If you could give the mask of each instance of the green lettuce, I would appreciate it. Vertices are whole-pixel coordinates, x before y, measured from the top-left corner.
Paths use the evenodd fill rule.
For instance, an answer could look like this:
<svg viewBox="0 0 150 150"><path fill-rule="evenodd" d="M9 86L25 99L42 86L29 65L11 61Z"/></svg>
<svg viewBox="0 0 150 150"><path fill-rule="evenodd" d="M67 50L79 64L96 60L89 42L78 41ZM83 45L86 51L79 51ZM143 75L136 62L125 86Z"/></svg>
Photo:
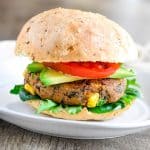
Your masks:
<svg viewBox="0 0 150 150"><path fill-rule="evenodd" d="M70 114L76 114L80 112L81 112L82 108L82 106L69 106L69 105L65 107L65 110Z"/></svg>
<svg viewBox="0 0 150 150"><path fill-rule="evenodd" d="M57 103L54 102L54 101L46 99L47 100L41 100L40 102L40 106L38 108L37 112L40 113L46 110L50 110L50 109L55 107L56 105L57 107Z"/></svg>
<svg viewBox="0 0 150 150"><path fill-rule="evenodd" d="M115 110L120 109L124 107L124 103L120 101L117 102L108 104L105 104L101 106L97 106L93 108L88 108L88 111L90 111L94 113L99 113L97 114L105 113Z"/></svg>
<svg viewBox="0 0 150 150"><path fill-rule="evenodd" d="M67 106L61 106L63 105L54 102L54 101L47 99L45 100L41 100L40 102L40 106L39 106L37 111L38 113L42 112L46 110L53 111L51 112L57 113L63 110L64 109L70 114L75 114L79 113L82 109L82 106L71 106L65 105Z"/></svg>
<svg viewBox="0 0 150 150"><path fill-rule="evenodd" d="M25 86L22 85L15 85L10 91L11 94L19 94L20 90Z"/></svg>
<svg viewBox="0 0 150 150"><path fill-rule="evenodd" d="M32 95L24 89L24 85L15 85L10 91L11 94L13 94L17 95L18 94L21 100L24 101L25 101L33 99L39 99L41 98L37 95Z"/></svg>

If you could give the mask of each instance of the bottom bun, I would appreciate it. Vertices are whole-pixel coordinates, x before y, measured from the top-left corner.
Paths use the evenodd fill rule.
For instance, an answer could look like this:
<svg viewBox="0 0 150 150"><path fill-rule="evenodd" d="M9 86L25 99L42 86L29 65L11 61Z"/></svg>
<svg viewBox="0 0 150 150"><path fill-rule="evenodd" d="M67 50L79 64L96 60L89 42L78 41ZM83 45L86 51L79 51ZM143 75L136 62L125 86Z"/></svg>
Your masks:
<svg viewBox="0 0 150 150"><path fill-rule="evenodd" d="M47 110L40 113L45 114L52 117L56 118L60 118L68 120L108 120L113 118L119 115L129 108L131 105L132 104L128 105L124 108L122 109L116 110L106 113L99 114L93 113L89 111L88 111L86 107L83 108L82 111L76 114L70 114L66 111L65 110L65 109L57 113L55 113L51 111ZM38 108L40 104L40 100L30 100L26 102L28 104L34 108L36 109Z"/></svg>

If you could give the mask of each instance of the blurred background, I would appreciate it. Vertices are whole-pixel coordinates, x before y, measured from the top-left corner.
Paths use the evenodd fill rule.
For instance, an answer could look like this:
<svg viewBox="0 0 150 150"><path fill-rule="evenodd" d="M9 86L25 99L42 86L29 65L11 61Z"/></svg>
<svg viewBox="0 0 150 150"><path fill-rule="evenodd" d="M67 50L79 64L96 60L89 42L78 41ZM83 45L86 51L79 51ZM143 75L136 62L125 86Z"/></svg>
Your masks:
<svg viewBox="0 0 150 150"><path fill-rule="evenodd" d="M150 0L0 0L0 40L16 39L17 35L19 32L24 23L31 17L45 10L47 10L51 8L61 7L78 9L95 12L101 13L109 18L114 20L126 29L132 35L136 42L140 44L145 44L149 42L150 42Z"/></svg>

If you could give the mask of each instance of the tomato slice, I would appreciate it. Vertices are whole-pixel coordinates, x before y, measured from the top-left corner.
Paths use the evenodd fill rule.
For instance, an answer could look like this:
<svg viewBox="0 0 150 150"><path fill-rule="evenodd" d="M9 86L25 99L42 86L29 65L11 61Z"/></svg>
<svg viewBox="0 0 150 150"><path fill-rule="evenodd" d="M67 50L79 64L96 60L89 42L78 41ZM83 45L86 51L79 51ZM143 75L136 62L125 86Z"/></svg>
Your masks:
<svg viewBox="0 0 150 150"><path fill-rule="evenodd" d="M120 64L116 63L97 62L76 62L58 63L44 62L43 64L46 66L61 72L75 76L86 78L96 79L101 78L105 78L113 74L120 66Z"/></svg>

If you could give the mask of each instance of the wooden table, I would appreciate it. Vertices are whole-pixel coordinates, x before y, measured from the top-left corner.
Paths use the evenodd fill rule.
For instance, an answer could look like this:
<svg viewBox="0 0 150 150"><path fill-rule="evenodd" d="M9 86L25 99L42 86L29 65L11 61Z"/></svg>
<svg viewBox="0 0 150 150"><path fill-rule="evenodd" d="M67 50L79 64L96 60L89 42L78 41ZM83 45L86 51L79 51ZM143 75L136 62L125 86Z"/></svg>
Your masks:
<svg viewBox="0 0 150 150"><path fill-rule="evenodd" d="M90 10L95 12L99 12L103 14L116 21L128 30L133 36L136 41L141 44L146 43L150 41L150 0L124 0L126 1L117 0L113 1L109 0L78 0L74 1L66 0L32 0L28 1L22 0L0 0L0 40L15 39L22 25L32 16L44 10L51 8L60 6L63 7L76 8L80 8L84 10ZM65 149L72 150L74 149L79 150L95 150L99 149L104 150L141 150L146 150L150 149L150 130L145 131L140 133L127 136L119 138L103 140L81 140L67 139L48 136L35 133L25 130L1 120L0 121L0 150L34 150L42 149L45 150L49 149L56 150L61 150Z"/></svg>

